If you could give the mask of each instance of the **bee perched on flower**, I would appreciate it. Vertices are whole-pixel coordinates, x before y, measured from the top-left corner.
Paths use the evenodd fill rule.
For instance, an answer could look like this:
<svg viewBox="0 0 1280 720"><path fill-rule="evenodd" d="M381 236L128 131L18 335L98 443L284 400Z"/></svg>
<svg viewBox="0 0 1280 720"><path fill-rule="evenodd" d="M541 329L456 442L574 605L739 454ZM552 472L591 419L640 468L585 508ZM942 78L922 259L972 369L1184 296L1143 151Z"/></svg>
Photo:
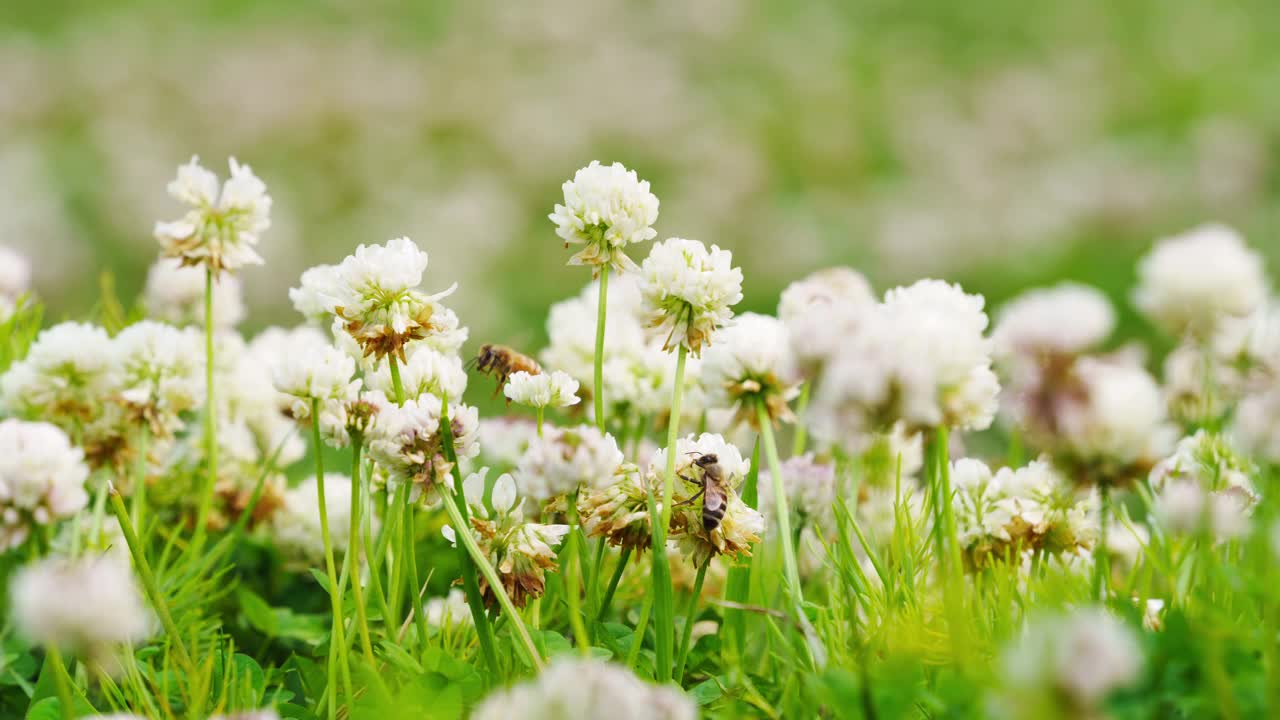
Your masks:
<svg viewBox="0 0 1280 720"><path fill-rule="evenodd" d="M677 541L681 549L699 567L715 554L737 558L750 556L751 545L759 541L765 527L764 516L743 503L738 493L750 468L750 460L743 458L739 450L718 434L706 433L679 439L676 445L676 474L682 481L674 496L670 524L670 538ZM648 472L656 486L666 464L668 448L656 452L651 460ZM708 511L713 505L720 516L708 518ZM714 467L708 462L707 458L714 458Z"/></svg>
<svg viewBox="0 0 1280 720"><path fill-rule="evenodd" d="M701 371L701 382L708 395L707 402L714 407L734 409L734 422L745 422L755 429L759 427L759 407L770 422L789 421L795 419L788 403L799 394L799 374L791 355L785 326L775 318L747 312L717 335L717 341L704 353Z"/></svg>
<svg viewBox="0 0 1280 720"><path fill-rule="evenodd" d="M714 245L709 249L699 241L680 238L671 238L653 246L642 267L642 304L649 328L662 339L664 351L683 346L696 357L709 344L712 334L731 320L733 313L731 307L742 300L742 270L732 267L732 253Z"/></svg>
<svg viewBox="0 0 1280 720"><path fill-rule="evenodd" d="M556 570L556 555L553 549L569 532L568 525L547 525L525 521L515 482L509 474L500 475L494 482L489 502L484 498L488 468L482 468L479 472L470 474L463 482L463 494L471 511L471 528L482 551L498 572L505 591L517 607L524 607L528 600L541 597L545 589L545 572ZM497 598L481 577L481 592L487 604L494 604ZM442 530L452 545L457 540L453 527L445 526Z"/></svg>
<svg viewBox="0 0 1280 720"><path fill-rule="evenodd" d="M650 240L657 235L652 227L658 216L659 200L649 189L649 182L639 180L635 171L626 169L620 162L605 166L593 160L588 166L577 171L573 179L563 184L564 204L557 204L548 218L556 225L557 235L563 239L566 245L586 245L571 258L569 265L589 265L597 275L600 267L607 265L621 271L636 270L636 264L624 253L627 245Z"/></svg>
<svg viewBox="0 0 1280 720"><path fill-rule="evenodd" d="M359 346L362 354L379 360L392 355L402 363L407 362L405 346L411 342L458 330L456 319L438 301L455 291L456 285L440 293L429 295L419 290L429 256L407 237L401 237L380 245L361 245L337 266L311 270L303 275L301 287L291 292L295 305L307 315L315 316L320 309L339 318L343 329Z"/></svg>
<svg viewBox="0 0 1280 720"><path fill-rule="evenodd" d="M229 159L230 175L220 188L217 176L200 165L196 156L189 163L179 167L176 179L167 186L168 193L175 199L190 206L188 212L176 221L156 223L155 236L161 245L165 257L177 258L182 265L203 266L216 275L226 271L234 272L246 264L262 264L262 259L254 249L262 233L269 228L272 199L267 193L265 184L255 176L248 165L241 165L233 158Z"/></svg>

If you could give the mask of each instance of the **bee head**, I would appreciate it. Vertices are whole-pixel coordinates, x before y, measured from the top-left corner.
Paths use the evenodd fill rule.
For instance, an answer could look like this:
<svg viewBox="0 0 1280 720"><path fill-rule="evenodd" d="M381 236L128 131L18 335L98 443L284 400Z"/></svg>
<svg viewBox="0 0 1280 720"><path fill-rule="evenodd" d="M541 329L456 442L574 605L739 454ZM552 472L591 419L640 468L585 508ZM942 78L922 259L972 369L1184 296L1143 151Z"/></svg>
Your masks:
<svg viewBox="0 0 1280 720"><path fill-rule="evenodd" d="M702 454L694 460L694 464L705 468L706 466L713 465L718 463L718 455L714 454Z"/></svg>

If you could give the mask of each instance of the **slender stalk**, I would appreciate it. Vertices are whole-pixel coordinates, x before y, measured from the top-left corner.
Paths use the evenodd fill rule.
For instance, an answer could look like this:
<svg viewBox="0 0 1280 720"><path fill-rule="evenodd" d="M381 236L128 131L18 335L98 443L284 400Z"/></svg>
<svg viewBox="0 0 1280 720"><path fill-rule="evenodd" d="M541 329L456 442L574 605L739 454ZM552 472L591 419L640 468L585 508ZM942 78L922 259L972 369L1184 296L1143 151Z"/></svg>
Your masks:
<svg viewBox="0 0 1280 720"><path fill-rule="evenodd" d="M771 421L765 404L762 400L757 405L757 416L760 427L760 438L770 469L778 527L778 534L781 540L785 574L784 590L790 601L805 636L810 661L817 668L825 664L825 651L804 610L803 592L794 549L788 502L785 491L782 472Z"/></svg>
<svg viewBox="0 0 1280 720"><path fill-rule="evenodd" d="M606 263L600 270L595 353L594 357L593 398L597 427L603 432L606 426L604 408L603 367L603 360L606 326L607 304L607 291L610 272L610 266Z"/></svg>
<svg viewBox="0 0 1280 720"><path fill-rule="evenodd" d="M396 356L392 354L387 356L388 364L393 387L393 391L397 405L403 405L406 399L406 397Z"/></svg>
<svg viewBox="0 0 1280 720"><path fill-rule="evenodd" d="M589 655L591 646L581 611L580 582L582 571L582 563L581 539L578 532L577 491L568 496L567 510L569 523L568 545L565 549L564 587L568 606L570 623L574 633L576 645L583 656Z"/></svg>
<svg viewBox="0 0 1280 720"><path fill-rule="evenodd" d="M677 656L676 668L674 678L678 684L682 682L688 654L690 647L693 625L707 570L712 558L710 557L698 567L693 590L688 602L685 617L685 622L681 642Z"/></svg>
<svg viewBox="0 0 1280 720"><path fill-rule="evenodd" d="M644 637L654 602L653 592L645 595L638 620L634 632L631 646L628 652L626 666L634 671Z"/></svg>
<svg viewBox="0 0 1280 720"><path fill-rule="evenodd" d="M409 577L411 584L409 611L415 619L419 636L419 649L420 653L426 646L428 637L428 629L425 613L422 606L422 584L420 580L416 552L416 525L411 509L409 514L406 518L404 540L406 544L406 550L405 554L409 569Z"/></svg>
<svg viewBox="0 0 1280 720"><path fill-rule="evenodd" d="M135 478L131 500L131 513L135 527L138 531L142 530L146 508L147 456L148 452L149 430L145 421L139 428L137 446L138 457L135 468Z"/></svg>
<svg viewBox="0 0 1280 720"><path fill-rule="evenodd" d="M205 448L207 471L206 481L200 496L192 547L193 551L198 552L203 545L208 517L211 509L218 468L218 451L216 433L217 417L215 399L215 367L213 297L214 273L210 267L206 272L205 294L204 299L205 331L206 393L204 415Z"/></svg>
<svg viewBox="0 0 1280 720"><path fill-rule="evenodd" d="M469 513L464 496L452 492L452 498L446 498L445 505L456 533L464 541L457 546L464 590L486 663L495 677L501 673L492 629L479 588L475 567L483 562L482 568L487 570L485 577L494 595L498 597L503 610L515 617L515 625L524 640L529 640L529 635L516 613L514 607L488 562L479 549L469 531ZM461 489L463 482L455 451L447 400L442 399L440 428L442 444L446 460L450 463L454 487ZM541 668L541 656L530 641L526 646L532 665L536 668Z"/></svg>
<svg viewBox="0 0 1280 720"><path fill-rule="evenodd" d="M186 648L179 630L173 620L140 541L129 520L128 512L118 492L112 489L110 496L112 508L119 522L143 588L158 616L165 633L169 636L182 664L189 670L194 669L192 657Z"/></svg>
<svg viewBox="0 0 1280 720"><path fill-rule="evenodd" d="M75 720L76 712L70 688L70 678L60 652L56 645L50 645L45 649L49 660L54 677L55 688L64 720Z"/></svg>
<svg viewBox="0 0 1280 720"><path fill-rule="evenodd" d="M1101 511L1099 519L1099 540L1094 551L1094 569L1092 581L1092 595L1097 601L1105 603L1108 598L1109 573L1108 550L1107 546L1109 530L1109 516L1111 512L1111 502L1109 486L1102 482L1099 486Z"/></svg>
<svg viewBox="0 0 1280 720"><path fill-rule="evenodd" d="M358 432L352 436L352 489L353 493L348 541L348 555L351 559L351 583L355 599L361 645L367 662L372 666L375 661L373 653L361 577L362 525L362 514L366 484L363 477L361 462L363 438Z"/></svg>
<svg viewBox="0 0 1280 720"><path fill-rule="evenodd" d="M628 564L632 551L631 546L627 546L622 549L619 560L612 576L597 614L597 622L603 622L610 608L617 588L621 578Z"/></svg>
<svg viewBox="0 0 1280 720"><path fill-rule="evenodd" d="M648 502L651 519L653 539L652 575L654 599L654 609L656 664L656 677L659 682L665 682L671 679L674 644L674 606L669 564L666 548L666 536L670 521L680 420L681 416L687 349L682 343L677 350L677 359L669 421L665 469L664 469L661 506L657 507L651 488L649 494Z"/></svg>
<svg viewBox="0 0 1280 720"><path fill-rule="evenodd" d="M342 588L338 581L328 518L323 461L323 445L320 433L319 420L319 400L313 397L311 403L312 437L316 471L318 512L320 523L327 575L330 587L329 591L333 620L332 641L338 645L339 667L348 696L348 705L353 698L353 687L351 682L349 661L344 636L344 629L342 605ZM331 709L337 705L335 692Z"/></svg>
<svg viewBox="0 0 1280 720"><path fill-rule="evenodd" d="M679 420L681 416L684 380L687 356L687 348L682 344L678 348L670 417L668 424L667 450L661 511L663 521L662 525L664 532L670 520L672 499L675 477L676 454L679 432Z"/></svg>
<svg viewBox="0 0 1280 720"><path fill-rule="evenodd" d="M536 410L536 418L537 436L542 439L544 432L544 419L545 409L540 406Z"/></svg>
<svg viewBox="0 0 1280 720"><path fill-rule="evenodd" d="M796 457L804 454L807 442L807 427L802 420L810 400L813 381L809 380L801 384L801 391L797 401L796 414L802 418L795 423L795 432L793 440L792 456Z"/></svg>

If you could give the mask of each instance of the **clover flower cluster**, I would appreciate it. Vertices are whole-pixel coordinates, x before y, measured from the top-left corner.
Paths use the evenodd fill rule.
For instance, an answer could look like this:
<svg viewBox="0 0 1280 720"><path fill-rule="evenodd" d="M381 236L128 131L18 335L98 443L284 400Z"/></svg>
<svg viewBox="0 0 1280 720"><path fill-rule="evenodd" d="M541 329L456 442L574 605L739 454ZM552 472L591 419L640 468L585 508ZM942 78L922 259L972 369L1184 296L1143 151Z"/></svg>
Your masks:
<svg viewBox="0 0 1280 720"><path fill-rule="evenodd" d="M60 519L71 517L86 506L89 497L84 487L89 474L82 450L73 446L65 433L51 424L8 419L0 422L0 550L9 550L22 544L36 527L50 525Z"/></svg>
<svg viewBox="0 0 1280 720"><path fill-rule="evenodd" d="M1152 469L1149 480L1155 495L1154 513L1161 525L1169 532L1191 534L1206 530L1221 539L1233 539L1245 535L1251 527L1250 514L1260 497L1249 476L1257 470L1248 459L1240 455L1223 436L1201 430L1179 441L1173 454L1163 460Z"/></svg>
<svg viewBox="0 0 1280 720"><path fill-rule="evenodd" d="M607 166L593 160L588 166L577 171L573 179L563 184L564 203L556 205L549 218L556 226L556 234L564 240L565 246L584 245L570 260L570 265L589 265L597 274L602 266L609 266L621 271L636 270L636 265L625 253L626 246L650 240L657 235L652 226L658 216L659 200L649 190L649 182L640 180L635 172L616 162Z"/></svg>
<svg viewBox="0 0 1280 720"><path fill-rule="evenodd" d="M324 557L323 537L317 502L317 480L312 476L284 493L280 508L273 513L270 520L269 532L274 544L287 558L305 563L307 567L318 566ZM350 546L349 522L356 489L349 476L337 473L326 473L325 478L325 500L330 529L330 538L335 552L345 553ZM379 524L376 518L371 518L374 535Z"/></svg>
<svg viewBox="0 0 1280 720"><path fill-rule="evenodd" d="M490 695L475 709L474 720L501 720L518 717L534 720L551 720L559 718L614 718L618 720L694 720L698 715L695 704L677 689L646 684L624 667L596 659L564 659L556 662L540 674L537 679Z"/></svg>
<svg viewBox="0 0 1280 720"><path fill-rule="evenodd" d="M168 222L156 222L154 233L166 257L177 258L182 265L203 267L214 275L226 271L233 272L246 265L263 263L255 249L261 234L270 227L271 198L267 193L265 184L254 174L248 165L241 165L233 158L229 160L230 175L221 186L216 175L200 165L197 157L192 157L189 163L178 168L177 178L168 185L168 194L190 208L180 219Z"/></svg>
<svg viewBox="0 0 1280 720"><path fill-rule="evenodd" d="M732 317L732 306L741 301L742 271L731 266L733 254L714 245L709 249L699 241L680 238L671 238L654 246L642 266L642 304L648 327L661 339L664 351L681 345L695 355L700 354L703 347L709 344L716 330L728 324Z"/></svg>
<svg viewBox="0 0 1280 720"><path fill-rule="evenodd" d="M0 322L7 321L12 315L21 299L31 289L31 265L27 258L16 250L7 246L0 246Z"/></svg>
<svg viewBox="0 0 1280 720"><path fill-rule="evenodd" d="M623 461L623 455L612 436L593 427L584 425L568 428L555 428L548 431L544 437L532 440L519 462L516 471L516 481L523 495L545 502L556 497L597 490L610 484Z"/></svg>

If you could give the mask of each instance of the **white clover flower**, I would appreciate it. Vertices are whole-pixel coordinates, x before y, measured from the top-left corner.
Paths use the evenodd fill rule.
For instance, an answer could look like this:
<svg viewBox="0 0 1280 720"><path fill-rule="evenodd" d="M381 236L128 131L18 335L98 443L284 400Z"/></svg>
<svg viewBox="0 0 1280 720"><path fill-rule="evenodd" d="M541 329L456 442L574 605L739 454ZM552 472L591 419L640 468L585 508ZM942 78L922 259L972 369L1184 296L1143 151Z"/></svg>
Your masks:
<svg viewBox="0 0 1280 720"><path fill-rule="evenodd" d="M178 258L159 258L148 271L144 293L146 307L152 317L178 326L205 325L204 297L205 293L206 274L200 267L184 266ZM235 275L221 274L215 279L212 291L213 324L216 329L224 329L236 326L246 316L240 281Z"/></svg>
<svg viewBox="0 0 1280 720"><path fill-rule="evenodd" d="M72 446L64 431L48 423L7 419L0 422L0 550L7 550L24 543L34 525L46 525L71 516L86 506L88 495L84 486L90 472L85 464L83 451Z"/></svg>
<svg viewBox="0 0 1280 720"><path fill-rule="evenodd" d="M8 246L0 245L0 297L11 302L15 301L29 290L31 286L31 266L29 260L22 254Z"/></svg>
<svg viewBox="0 0 1280 720"><path fill-rule="evenodd" d="M742 486L750 467L750 460L743 457L739 449L719 434L704 433L698 436L689 435L678 440L676 446L675 469L677 476L671 519L670 538L677 543L682 554L690 557L696 568L715 555L738 557L749 556L751 547L761 539L767 525L761 513L743 503L737 492ZM702 488L703 470L693 465L698 456L715 455L721 470L722 485L726 491L725 513L718 526L708 531L704 524L701 504L686 502ZM666 465L667 448L654 452L647 468L645 482L657 489L661 487Z"/></svg>
<svg viewBox="0 0 1280 720"><path fill-rule="evenodd" d="M572 257L569 265L592 265L595 274L600 266L609 265L621 271L636 270L636 265L625 253L625 246L652 239L657 233L652 227L658 216L659 200L649 190L649 182L639 180L635 171L628 171L620 162L605 166L594 160L590 165L577 171L573 180L563 183L564 205L557 204L549 218L557 227L557 235L565 241L565 246L581 244L586 246Z"/></svg>
<svg viewBox="0 0 1280 720"><path fill-rule="evenodd" d="M105 660L104 654L116 646L145 639L150 633L152 625L150 615L134 582L130 565L107 558L84 558L76 560L52 557L20 569L14 577L10 589L11 614L17 630L31 642L47 647L51 646L97 661Z"/></svg>
<svg viewBox="0 0 1280 720"><path fill-rule="evenodd" d="M297 486L286 491L280 508L272 515L269 530L274 543L286 557L315 565L324 559L324 550L318 506L316 477L310 477ZM337 473L325 473L325 498L331 541L335 552L344 553L350 545L349 526L355 488L349 476ZM376 531L377 517L370 517Z"/></svg>
<svg viewBox="0 0 1280 720"><path fill-rule="evenodd" d="M611 483L624 458L612 434L602 432L591 426L582 425L570 428L550 428L543 438L533 440L517 466L516 481L522 494L533 499L543 501L562 495L568 495L581 490L587 492L604 488Z"/></svg>
<svg viewBox="0 0 1280 720"><path fill-rule="evenodd" d="M834 512L837 496L837 475L833 464L815 461L813 453L803 455L790 458L781 465L784 488L791 510L799 515L809 524L818 526L825 532L835 528ZM774 510L773 474L767 470L762 470L758 478L759 487L758 491L759 509L766 520L771 520Z"/></svg>
<svg viewBox="0 0 1280 720"><path fill-rule="evenodd" d="M576 395L580 384L566 373L558 371L533 375L523 370L511 375L503 389L504 395L511 401L534 408L557 407L568 407L580 403L580 398Z"/></svg>
<svg viewBox="0 0 1280 720"><path fill-rule="evenodd" d="M1152 468L1150 482L1155 493L1155 514L1169 531L1191 534L1205 527L1220 538L1233 538L1243 536L1249 529L1251 512L1259 497L1250 477L1256 470L1247 459L1237 454L1224 437L1201 430L1179 442L1175 452Z"/></svg>
<svg viewBox="0 0 1280 720"><path fill-rule="evenodd" d="M299 287L289 289L288 294L293 307L308 320L321 323L333 316L334 309L333 302L338 293L341 280L341 274L339 266L322 264L307 269L301 274Z"/></svg>
<svg viewBox="0 0 1280 720"><path fill-rule="evenodd" d="M193 329L182 330L166 324L152 321L142 321L125 328L112 341L115 359L120 377L121 388L119 395L130 411L149 424L152 432L164 438L183 426L180 414L197 406L204 393L204 362L201 339Z"/></svg>
<svg viewBox="0 0 1280 720"><path fill-rule="evenodd" d="M269 228L272 201L263 182L253 174L248 165L241 165L233 158L229 159L230 175L219 191L218 179L213 173L199 165L198 158L193 156L189 163L178 168L177 178L168 185L168 194L192 208L180 219L170 222L157 222L154 233L163 250L163 256L177 258L184 265L203 266L217 274L223 271L234 271L247 264L262 264L262 259L254 249L262 232Z"/></svg>
<svg viewBox="0 0 1280 720"><path fill-rule="evenodd" d="M709 406L734 409L736 422L745 422L754 428L759 425L758 408L762 404L770 421L794 419L788 403L799 394L799 373L792 356L785 326L777 318L746 312L718 335L716 344L711 346L703 357L701 380Z"/></svg>
<svg viewBox="0 0 1280 720"><path fill-rule="evenodd" d="M894 488L900 483L909 486L923 467L924 457L924 438L921 432L908 432L904 423L898 422L887 432L875 433L867 437L864 446L859 448L859 459L862 481L865 485L884 488ZM858 444L854 438L848 438L842 444L849 446Z"/></svg>
<svg viewBox="0 0 1280 720"><path fill-rule="evenodd" d="M457 588L451 588L445 597L433 597L427 600L423 607L427 623L431 627L437 628L456 627L462 625L470 625L474 623L464 591Z"/></svg>
<svg viewBox="0 0 1280 720"><path fill-rule="evenodd" d="M1110 302L1100 290L1080 284L1067 282L1052 287L1032 290L1024 293L1001 308L992 338L996 353L1003 357L1024 356L1034 361L1045 355L1071 355L1084 352L1104 342L1115 327L1115 314Z"/></svg>
<svg viewBox="0 0 1280 720"><path fill-rule="evenodd" d="M402 386L407 398L411 398L426 394L447 398L451 402L460 402L467 386L467 373L460 358L456 354L440 352L422 343L415 343L408 346L405 363L399 367ZM367 377L369 388L384 392L389 398L395 395L389 365L383 365Z"/></svg>
<svg viewBox="0 0 1280 720"><path fill-rule="evenodd" d="M981 430L989 426L997 408L998 381L991 367L991 343L983 334L988 322L982 296L966 294L960 287L935 280L922 280L911 286L887 291L884 303L867 313L858 327L842 344L815 396L810 415L815 433L828 440L847 440L904 420L908 430L945 426L966 430Z"/></svg>
<svg viewBox="0 0 1280 720"><path fill-rule="evenodd" d="M101 403L116 387L118 381L110 339L102 328L84 323L65 322L42 331L31 346L25 359L14 364L0 379L0 388L6 409L13 413L59 420L86 421L95 415Z"/></svg>
<svg viewBox="0 0 1280 720"><path fill-rule="evenodd" d="M400 406L389 402L377 409L377 420L371 427L367 438L369 454L396 482L411 482L410 501L431 504L437 499L436 484L444 480L451 469L444 452L441 418L442 400L434 395L425 394ZM458 404L449 406L449 423L457 459L463 461L479 455L479 446L476 440L478 428L478 413L474 407ZM381 393L369 393L368 398L375 399Z"/></svg>
<svg viewBox="0 0 1280 720"><path fill-rule="evenodd" d="M389 240L385 245L361 245L333 271L313 269L312 282L304 285L306 298L294 298L307 313L320 306L343 320L345 330L361 347L364 355L379 359L392 355L405 362L405 346L411 342L457 331L456 316L451 316L438 301L456 290L456 285L440 293L428 295L419 290L429 257L408 237Z"/></svg>
<svg viewBox="0 0 1280 720"><path fill-rule="evenodd" d="M870 285L862 274L847 267L832 267L815 272L803 279L792 283L781 294L777 317L786 325L793 354L808 377L813 377L835 354L843 338L855 329L863 313L877 303Z"/></svg>
<svg viewBox="0 0 1280 720"><path fill-rule="evenodd" d="M1108 463L1124 465L1153 463L1167 452L1175 437L1175 431L1167 420L1165 404L1155 380L1141 367L1127 363L1086 357L1076 364L1075 373L1082 389L1081 398L1060 408L1057 418L1057 432L1064 449L1086 463Z"/></svg>
<svg viewBox="0 0 1280 720"><path fill-rule="evenodd" d="M537 435L536 423L525 417L480 418L478 430L478 439L482 457L487 465L508 468L515 467Z"/></svg>
<svg viewBox="0 0 1280 720"><path fill-rule="evenodd" d="M1177 336L1188 333L1204 336L1213 331L1224 317L1247 315L1264 302L1267 294L1267 282L1261 257L1248 247L1236 231L1224 225L1212 224L1195 228L1183 234L1161 240L1138 264L1138 285L1132 298L1139 310L1172 335Z"/></svg>
<svg viewBox="0 0 1280 720"><path fill-rule="evenodd" d="M708 346L715 331L728 324L733 315L732 307L742 300L742 270L732 267L732 253L713 245L709 250L701 242L679 238L671 238L653 246L642 267L642 297L646 323L655 337L662 338L664 351L682 345L695 355L699 355L703 347Z"/></svg>
<svg viewBox="0 0 1280 720"><path fill-rule="evenodd" d="M1053 692L1062 693L1059 702L1064 702L1081 717L1088 717L1111 692L1136 682L1142 663L1142 655L1136 637L1131 629L1101 608L1082 608L1064 616L1042 618L1028 627L1023 637L1004 654L1005 678L1014 689L1033 694L1038 703L1055 702Z"/></svg>
<svg viewBox="0 0 1280 720"><path fill-rule="evenodd" d="M518 717L524 720L558 720L565 718L628 720L695 720L698 715L695 704L676 688L647 685L624 667L596 659L577 659L563 658L555 662L534 680L491 695L480 704L473 715L473 720L505 720Z"/></svg>
<svg viewBox="0 0 1280 720"><path fill-rule="evenodd" d="M1233 418L1232 435L1243 448L1272 463L1280 463L1280 386L1266 391L1247 396L1240 401Z"/></svg>
<svg viewBox="0 0 1280 720"><path fill-rule="evenodd" d="M274 368L273 381L277 390L293 398L290 410L296 419L304 420L310 417L312 400L323 404L333 401L343 404L353 401L359 392L361 381L353 378L356 365L350 356L333 347L311 349L307 352L296 352L286 355L283 363Z"/></svg>

